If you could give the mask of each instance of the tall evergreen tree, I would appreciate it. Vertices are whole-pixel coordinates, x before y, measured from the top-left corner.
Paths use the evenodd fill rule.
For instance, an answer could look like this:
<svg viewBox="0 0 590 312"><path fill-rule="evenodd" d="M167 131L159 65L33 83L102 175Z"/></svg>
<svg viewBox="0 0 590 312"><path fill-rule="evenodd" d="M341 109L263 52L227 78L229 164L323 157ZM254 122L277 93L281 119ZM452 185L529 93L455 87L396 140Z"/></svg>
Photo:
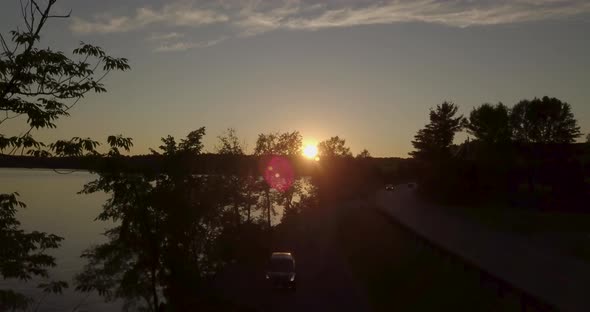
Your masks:
<svg viewBox="0 0 590 312"><path fill-rule="evenodd" d="M430 122L424 128L419 130L412 143L416 150L409 154L418 159L430 160L443 159L449 157L451 152L451 147L455 135L462 127L464 119L462 115L456 117L458 108L454 103L444 102L430 110L429 116Z"/></svg>

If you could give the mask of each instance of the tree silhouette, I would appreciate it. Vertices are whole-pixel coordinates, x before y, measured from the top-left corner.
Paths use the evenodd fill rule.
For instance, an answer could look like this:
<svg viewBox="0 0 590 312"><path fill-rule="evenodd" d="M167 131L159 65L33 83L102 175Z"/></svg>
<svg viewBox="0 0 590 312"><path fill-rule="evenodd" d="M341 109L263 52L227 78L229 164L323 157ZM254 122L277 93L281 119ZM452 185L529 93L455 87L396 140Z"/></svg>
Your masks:
<svg viewBox="0 0 590 312"><path fill-rule="evenodd" d="M233 205L235 225L238 226L241 220L241 216L240 207L244 207L249 217L251 214L251 205L258 199L255 192L257 188L255 184L255 179L252 179L248 176L231 175L223 177L226 181L226 191L227 197L232 207ZM240 156L244 155L244 149L243 145L240 141L235 130L229 127L222 135L218 136L219 143L216 147L216 151L218 155ZM248 223L250 220L248 217Z"/></svg>
<svg viewBox="0 0 590 312"><path fill-rule="evenodd" d="M456 132L462 128L464 118L461 116L455 117L459 108L454 103L444 102L434 109L430 109L429 117L431 121L424 128L418 131L412 143L416 150L410 153L413 157L421 159L432 160L440 159L441 160L449 157L451 148Z"/></svg>
<svg viewBox="0 0 590 312"><path fill-rule="evenodd" d="M338 136L334 136L327 140L323 141L318 144L318 153L321 158L342 157L352 157L352 153L351 153L349 148L345 146L346 140Z"/></svg>
<svg viewBox="0 0 590 312"><path fill-rule="evenodd" d="M201 156L204 127L192 132L172 149L172 144L163 144L159 151L160 167L157 171L136 172L130 173L115 170L99 171L99 178L85 185L82 193L104 192L110 195L97 219L115 221L116 226L106 231L107 242L91 248L84 252L83 257L89 261L83 271L76 276L76 289L83 292L96 291L108 301L122 299L127 310L170 311L215 310L208 306L214 278L227 264L254 261L260 262L259 255L268 253L270 239L263 223L242 223L246 216L236 212L236 206L253 204L241 185L251 183L256 179L251 176L217 175L195 175L190 169L191 160ZM313 204L312 192L296 201L286 193L273 192L268 194L272 201L292 208L285 211L294 212ZM278 146L271 146L271 150L286 153L293 153L299 149L300 140L294 140L299 134L295 132L283 137L289 139ZM132 146L132 140L119 136L111 136L108 140L111 150ZM121 154L109 152L104 158L108 160L116 160ZM236 133L231 132L235 140L222 136L221 142L238 142ZM232 153L241 150L240 146L230 144ZM258 199L261 191L253 190L254 198ZM164 141L177 141L169 135ZM294 142L295 146L287 146L285 142ZM293 190L301 188L298 183ZM238 186L231 184L236 179Z"/></svg>
<svg viewBox="0 0 590 312"><path fill-rule="evenodd" d="M163 144L159 146L159 148L163 153L161 154L166 155L172 155L176 152L177 148L177 144L175 138L170 135L166 136L168 137L162 138L161 139L161 140ZM151 149L150 149L150 150L153 154L159 155L161 153L155 150Z"/></svg>
<svg viewBox="0 0 590 312"><path fill-rule="evenodd" d="M511 138L510 118L509 109L501 103L495 105L487 104L487 103L473 109L465 126L468 132L474 136L479 140L486 143L496 143L509 142Z"/></svg>
<svg viewBox="0 0 590 312"><path fill-rule="evenodd" d="M178 151L174 152L179 152L184 154L193 155L200 155L203 148L202 138L205 134L205 126L190 132L185 139L182 139L178 146Z"/></svg>
<svg viewBox="0 0 590 312"><path fill-rule="evenodd" d="M302 136L297 130L292 132L263 134L259 134L254 151L254 155L259 156L270 156L274 155L283 156L297 157L301 155L302 147ZM264 190L264 195L263 199L266 212L268 228L271 228L271 215L274 211L272 205L273 201L271 197L271 187L267 183L263 181L262 189ZM286 190L282 196L292 198L292 190Z"/></svg>
<svg viewBox="0 0 590 312"><path fill-rule="evenodd" d="M208 278L218 270L224 262L222 239L225 232L224 219L227 202L225 181L215 176L194 175L189 168L190 162L185 162L187 156L201 155L204 128L200 128L187 135L175 149L166 144L162 146L164 164L160 173L127 174L120 172L101 172L98 179L85 185L82 193L106 192L111 195L97 219L118 221L118 225L106 232L108 242L89 249L82 256L88 260L85 270L76 277L77 290L85 292L96 291L108 300L124 299L126 308L140 309L145 308L151 311L157 311L164 299L169 310L180 311L193 307L199 300ZM117 140L110 140L111 148L118 144ZM174 139L169 135L166 140L170 143Z"/></svg>
<svg viewBox="0 0 590 312"><path fill-rule="evenodd" d="M232 128L228 128L222 135L218 136L219 143L216 147L216 153L223 155L244 155L245 144L240 142L239 138L237 136L236 130Z"/></svg>
<svg viewBox="0 0 590 312"><path fill-rule="evenodd" d="M367 149L363 149L356 157L356 158L360 158L362 159L367 158L371 158L371 155Z"/></svg>
<svg viewBox="0 0 590 312"><path fill-rule="evenodd" d="M102 81L112 70L128 70L127 59L110 57L99 47L83 43L73 51L73 59L58 51L54 51L50 48L41 49L37 47L41 39L41 35L48 21L55 18L66 18L70 15L57 16L50 13L57 0L47 0L42 7L36 0L21 1L24 27L10 32L10 40L0 34L0 44L2 51L0 55L0 110L3 116L0 120L0 126L10 122L25 120L26 126L18 135L0 133L0 152L11 155L25 153L36 156L47 156L53 153L57 156L78 156L95 153L94 149L99 144L88 138L84 139L76 137L68 140L59 140L49 145L35 139L33 130L56 127L56 120L69 115L69 110L90 92L101 93L106 91ZM39 231L27 232L21 229L16 214L18 208L24 208L25 204L18 200L18 192L0 195L0 265L0 273L4 279L13 278L27 280L35 276L48 277L47 268L55 265L55 258L47 254L46 250L58 247L62 238ZM22 295L9 290L0 290L0 310L24 308L32 301ZM63 282L48 282L39 286L49 293L58 293L68 285Z"/></svg>
<svg viewBox="0 0 590 312"><path fill-rule="evenodd" d="M513 140L525 143L573 143L581 134L580 129L568 103L563 102L556 98L550 98L546 96L540 99L536 98L532 100L522 100L513 107L510 117L513 131Z"/></svg>

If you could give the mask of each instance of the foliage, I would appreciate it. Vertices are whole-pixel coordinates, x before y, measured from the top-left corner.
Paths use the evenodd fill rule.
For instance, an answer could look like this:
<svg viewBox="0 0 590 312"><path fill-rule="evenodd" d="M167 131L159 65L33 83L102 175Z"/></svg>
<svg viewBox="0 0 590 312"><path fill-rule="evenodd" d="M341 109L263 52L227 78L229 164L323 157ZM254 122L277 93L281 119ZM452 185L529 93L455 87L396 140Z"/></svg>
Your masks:
<svg viewBox="0 0 590 312"><path fill-rule="evenodd" d="M257 192L259 188L256 182L256 179L250 176L229 175L223 177L226 197L233 210L233 225L238 226L241 222L243 210L247 217L246 222L251 222L251 217L252 207L258 200L258 196ZM244 155L244 146L240 141L235 130L229 127L222 136L218 136L218 145L216 146L217 154L236 156Z"/></svg>
<svg viewBox="0 0 590 312"><path fill-rule="evenodd" d="M540 99L536 98L532 100L522 100L513 107L510 117L513 131L513 140L518 142L531 143L573 143L582 134L569 104L558 99L545 96Z"/></svg>
<svg viewBox="0 0 590 312"><path fill-rule="evenodd" d="M417 158L432 160L449 158L451 151L451 146L453 142L455 134L462 128L463 120L463 115L455 117L459 108L455 104L447 102L443 102L434 109L431 109L429 115L430 119L430 123L426 125L423 129L419 130L412 143L416 150L409 154Z"/></svg>
<svg viewBox="0 0 590 312"><path fill-rule="evenodd" d="M460 117L454 117L458 110L456 106L448 104L446 109L440 106L430 112L431 123L418 132L413 143L416 150L412 154L418 161L417 169L422 193L430 198L448 203L476 205L483 202L539 209L581 210L587 193L587 150L582 146L573 144L581 134L570 105L555 98L544 97L521 101L511 109L500 103L496 105L485 104L473 109L467 121L459 121ZM462 125L476 138L475 142L469 140L458 146L451 145L454 134Z"/></svg>
<svg viewBox="0 0 590 312"><path fill-rule="evenodd" d="M40 8L36 1L32 0L27 2L23 15L26 28L23 30L11 31L10 43L1 35L0 40L3 51L0 55L0 109L7 114L0 121L0 125L23 115L27 117L26 122L28 127L22 135L10 136L1 135L0 147L2 151L9 150L9 155L17 151L33 153L46 145L35 140L31 133L32 129L55 128L57 119L69 115L68 111L90 92L102 93L107 92L102 81L112 70L128 70L129 66L125 58L115 58L108 55L99 47L81 42L80 47L73 50L73 54L77 59L70 59L63 52L37 48L42 30L48 20L55 17L50 12L56 0L50 0L44 9Z"/></svg>
<svg viewBox="0 0 590 312"><path fill-rule="evenodd" d="M100 143L89 138L81 139L83 138L75 137L69 140L59 140L49 145L50 150L52 151L55 156L76 156L93 155L97 154L95 148L100 145Z"/></svg>
<svg viewBox="0 0 590 312"><path fill-rule="evenodd" d="M509 109L504 104L500 103L496 105L492 105L487 103L473 109L465 126L466 130L477 139L483 142L491 144L509 142L511 137L511 133L509 113Z"/></svg>
<svg viewBox="0 0 590 312"><path fill-rule="evenodd" d="M367 149L363 149L356 157L357 158L363 159L370 158L372 157L368 150Z"/></svg>
<svg viewBox="0 0 590 312"><path fill-rule="evenodd" d="M0 310L5 311L24 310L28 307L33 303L32 299L22 294L16 292L12 290L8 290L0 289Z"/></svg>
<svg viewBox="0 0 590 312"><path fill-rule="evenodd" d="M228 128L222 136L218 136L219 143L216 147L217 154L226 155L244 155L244 144L240 142L237 136L236 130L232 128Z"/></svg>
<svg viewBox="0 0 590 312"><path fill-rule="evenodd" d="M101 93L107 91L102 81L112 70L129 70L127 59L110 57L99 47L84 43L72 51L73 58L68 57L62 51L54 51L50 48L42 49L38 48L42 32L48 21L54 18L67 18L70 14L63 16L52 15L51 10L57 0L48 0L43 7L35 0L21 2L24 27L10 32L9 39L0 33L0 110L4 115L0 120L0 126L26 117L26 128L18 135L0 133L0 152L12 155L18 153L22 156L26 153L35 156L48 156L53 153L57 156L79 156L94 153L98 142L77 137L48 144L36 140L33 134L33 130L56 127L56 122L62 117L69 116L69 111L89 92ZM55 265L55 259L44 251L59 247L62 237L37 231L26 232L20 228L20 224L16 218L17 208L24 208L25 204L18 200L18 193L0 194L0 273L4 279L11 278L28 280L35 276L48 278L47 268ZM22 295L9 290L0 290L0 309L24 309L32 302ZM57 281L38 285L47 293L61 293L62 289L67 287L67 283Z"/></svg>
<svg viewBox="0 0 590 312"><path fill-rule="evenodd" d="M24 203L18 200L19 193L13 193L11 194L0 194L0 244L2 248L0 251L0 273L3 278L17 278L23 280L28 280L35 276L47 277L47 267L55 266L55 260L53 257L43 253L44 250L58 247L63 238L50 234L35 231L28 233L20 228L20 223L16 218L17 209L27 207Z"/></svg>
<svg viewBox="0 0 590 312"><path fill-rule="evenodd" d="M181 140L178 146L178 151L173 151L176 153L180 153L192 155L196 155L200 154L203 148L202 138L205 134L205 126L193 131L188 134L186 138Z"/></svg>
<svg viewBox="0 0 590 312"><path fill-rule="evenodd" d="M323 141L318 144L318 153L321 158L342 157L352 157L352 153L351 153L349 148L345 146L346 140L338 136L334 136L327 140Z"/></svg>
<svg viewBox="0 0 590 312"><path fill-rule="evenodd" d="M296 212L313 203L310 195L299 199L300 185L296 184L291 191L280 194L262 188L256 175L237 176L229 175L193 175L189 167L191 155L201 155L204 127L192 132L177 145L174 137L164 138L160 151L164 163L159 173L142 173L128 174L112 170L99 172L100 178L85 185L82 193L106 192L111 195L97 219L115 221L118 225L106 231L107 242L88 249L83 255L88 261L82 273L76 277L76 289L83 292L96 291L107 300L123 299L126 309L156 311L164 305L166 310L175 311L193 310L207 307L208 295L211 291L211 282L215 275L229 263L254 259L260 254L266 254L269 238L262 224L251 222L250 210L267 191L272 204L280 204L292 207L289 211ZM294 153L298 148L298 132L277 136L277 146L271 146L272 150L285 154ZM233 142L228 145L232 153L243 151L234 130L220 138L220 142ZM118 135L107 140L112 148L130 142ZM296 146L289 146L283 142L291 142ZM109 152L108 157L118 156Z"/></svg>
<svg viewBox="0 0 590 312"><path fill-rule="evenodd" d="M238 227L246 217L234 209L252 205L251 196L258 196L254 189L247 188L253 182L248 178L212 175L192 175L186 155L201 155L204 127L192 132L177 145L165 144L160 148L166 163L158 174L127 174L120 172L99 172L100 177L84 187L82 193L106 192L112 194L97 219L116 221L119 225L105 232L109 242L90 248L82 256L89 260L84 271L76 277L77 289L84 292L97 291L108 300L124 299L127 309L145 309L156 312L165 303L167 309L173 311L192 310L204 306L212 277L228 263L239 259L238 250L256 249L257 241L244 242L241 237L248 237L251 227ZM169 135L164 141L171 142L176 140ZM240 248L243 243L248 243L248 248Z"/></svg>
<svg viewBox="0 0 590 312"><path fill-rule="evenodd" d="M123 136L119 134L120 135L112 135L107 138L107 142L111 147L108 153L109 156L117 156L121 155L120 151L118 150L121 149L121 148L127 152L129 152L131 147L133 146L132 139L130 138L123 137Z"/></svg>
<svg viewBox="0 0 590 312"><path fill-rule="evenodd" d="M258 156L268 156L272 155L289 156L293 157L301 155L302 147L302 135L297 131L292 132L261 134L257 138L254 154ZM277 194L274 196L275 200L271 196L271 188L266 181L261 181L258 183L259 189L263 189L264 195L262 198L262 206L266 211L266 220L268 228L271 229L271 215L276 214L273 207L273 201L282 201L289 204L294 194L292 188L281 194Z"/></svg>
<svg viewBox="0 0 590 312"><path fill-rule="evenodd" d="M278 133L278 132L266 134L259 134L255 147L254 155L272 155L293 156L297 156L301 155L302 147L302 136L297 130L292 132Z"/></svg>

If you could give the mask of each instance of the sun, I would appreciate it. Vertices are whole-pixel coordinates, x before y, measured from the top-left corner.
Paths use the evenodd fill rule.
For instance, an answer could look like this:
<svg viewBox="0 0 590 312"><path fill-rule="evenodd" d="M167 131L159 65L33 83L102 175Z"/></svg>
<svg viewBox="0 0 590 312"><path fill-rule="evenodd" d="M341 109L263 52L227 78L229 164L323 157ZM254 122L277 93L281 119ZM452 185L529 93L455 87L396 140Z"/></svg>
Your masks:
<svg viewBox="0 0 590 312"><path fill-rule="evenodd" d="M308 144L310 145L306 145L303 150L303 155L308 158L311 159L315 159L318 153L318 150L316 145Z"/></svg>

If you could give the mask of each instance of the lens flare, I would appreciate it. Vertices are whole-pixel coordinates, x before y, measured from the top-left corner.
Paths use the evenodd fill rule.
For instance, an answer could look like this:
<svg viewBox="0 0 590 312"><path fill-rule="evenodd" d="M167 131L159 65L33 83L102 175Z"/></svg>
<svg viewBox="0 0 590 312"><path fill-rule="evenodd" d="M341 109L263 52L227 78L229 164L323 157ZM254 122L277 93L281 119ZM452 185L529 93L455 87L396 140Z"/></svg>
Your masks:
<svg viewBox="0 0 590 312"><path fill-rule="evenodd" d="M295 174L293 168L290 163L287 159L279 156L275 156L270 159L265 167L264 174L264 178L268 185L273 188L281 192L285 192L291 187L294 182L295 178Z"/></svg>

